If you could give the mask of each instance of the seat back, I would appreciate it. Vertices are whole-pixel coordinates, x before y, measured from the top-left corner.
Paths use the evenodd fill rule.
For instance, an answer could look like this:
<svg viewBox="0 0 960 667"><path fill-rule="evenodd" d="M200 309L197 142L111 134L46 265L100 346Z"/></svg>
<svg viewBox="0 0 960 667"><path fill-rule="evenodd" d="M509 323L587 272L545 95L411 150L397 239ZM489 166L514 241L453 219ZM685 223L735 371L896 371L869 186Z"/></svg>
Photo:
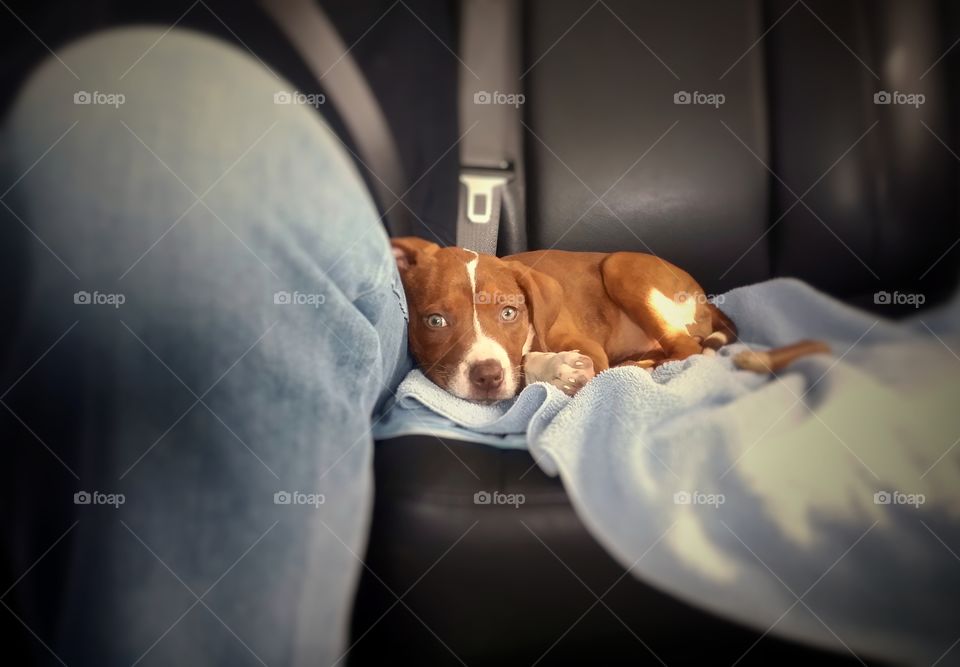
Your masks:
<svg viewBox="0 0 960 667"><path fill-rule="evenodd" d="M690 270L710 293L774 276L794 275L839 296L851 298L893 288L943 290L955 283L958 250L933 266L958 237L955 109L957 58L950 52L937 63L956 37L945 27L957 23L942 2L807 2L740 0L718 3L707 0L571 2L530 1L527 14L526 95L530 247L609 251L623 249L653 252ZM893 93L925 96L921 105L874 103L875 93Z"/></svg>

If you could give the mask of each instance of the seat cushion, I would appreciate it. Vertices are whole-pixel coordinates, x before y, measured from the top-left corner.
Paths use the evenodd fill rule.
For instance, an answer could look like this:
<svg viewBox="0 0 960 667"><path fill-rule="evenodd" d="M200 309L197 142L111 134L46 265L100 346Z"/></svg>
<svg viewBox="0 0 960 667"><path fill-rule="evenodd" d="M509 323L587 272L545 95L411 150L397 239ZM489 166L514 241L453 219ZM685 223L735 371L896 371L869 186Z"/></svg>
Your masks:
<svg viewBox="0 0 960 667"><path fill-rule="evenodd" d="M376 497L371 537L353 619L351 664L381 664L385 658L404 656L423 664L534 664L597 663L658 664L656 655L666 663L731 664L746 652L742 665L765 664L788 656L812 664L854 664L852 657L827 654L768 636L758 641L759 633L696 609L658 590L654 582L639 582L608 555L591 536L573 510L559 479L545 476L526 451L508 450L428 436L409 436L377 443L375 462ZM476 502L474 495L481 492L506 494L502 504Z"/></svg>

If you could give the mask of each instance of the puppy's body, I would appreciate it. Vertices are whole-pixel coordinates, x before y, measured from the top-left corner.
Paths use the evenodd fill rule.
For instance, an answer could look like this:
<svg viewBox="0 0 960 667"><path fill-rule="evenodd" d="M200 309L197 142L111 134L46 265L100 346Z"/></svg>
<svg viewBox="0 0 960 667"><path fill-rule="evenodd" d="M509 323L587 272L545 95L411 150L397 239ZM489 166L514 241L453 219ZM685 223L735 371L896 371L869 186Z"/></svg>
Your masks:
<svg viewBox="0 0 960 667"><path fill-rule="evenodd" d="M702 351L702 342L715 332L724 334L723 344L736 338L732 323L709 302L701 287L688 273L666 261L649 254L625 252L612 253L572 252L550 250L523 253L503 258L519 262L554 279L560 287L560 294L555 296L560 306L556 319L545 336L548 350L579 350L591 358L597 372L622 363L648 361L659 363Z"/></svg>
<svg viewBox="0 0 960 667"><path fill-rule="evenodd" d="M409 340L414 356L429 379L460 397L484 402L512 397L525 382L546 381L573 396L592 376L614 365L634 365L646 368L708 352L736 339L735 325L709 301L698 283L685 271L655 256L633 252L599 253L544 250L498 258L459 248L443 248L421 239L409 237L392 241L409 306ZM752 353L743 367L753 370L775 370L806 354L825 351L822 344L803 342L772 354Z"/></svg>

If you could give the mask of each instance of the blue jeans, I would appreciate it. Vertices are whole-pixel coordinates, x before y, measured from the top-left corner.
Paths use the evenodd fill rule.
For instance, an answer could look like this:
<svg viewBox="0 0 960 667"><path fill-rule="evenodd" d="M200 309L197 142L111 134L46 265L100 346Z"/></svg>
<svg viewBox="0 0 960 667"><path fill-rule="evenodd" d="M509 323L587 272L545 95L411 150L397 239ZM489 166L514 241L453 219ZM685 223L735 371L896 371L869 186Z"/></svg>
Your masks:
<svg viewBox="0 0 960 667"><path fill-rule="evenodd" d="M309 105L275 103L274 94L292 89L244 50L189 31L133 28L95 34L62 50L33 73L2 126L0 262L4 285L3 314L13 325L0 333L5 545L13 585L0 599L39 661L75 665L155 665L331 664L347 649L349 610L362 565L372 498L372 417L408 369L404 299L386 234L356 168L334 134Z"/></svg>

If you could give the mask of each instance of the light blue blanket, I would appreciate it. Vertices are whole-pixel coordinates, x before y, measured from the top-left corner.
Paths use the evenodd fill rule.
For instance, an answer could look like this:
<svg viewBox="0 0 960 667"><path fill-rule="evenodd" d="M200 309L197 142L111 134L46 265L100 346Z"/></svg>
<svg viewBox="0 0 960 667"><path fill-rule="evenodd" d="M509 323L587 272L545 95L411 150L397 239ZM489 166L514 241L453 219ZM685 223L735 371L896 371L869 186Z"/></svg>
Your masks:
<svg viewBox="0 0 960 667"><path fill-rule="evenodd" d="M594 378L573 400L546 384L529 385L516 399L491 406L478 405L450 396L414 370L399 387L397 404L375 433L380 439L403 433L424 432L512 447L527 445L538 464L550 475L560 475L578 514L601 544L638 578L687 601L768 632L863 655L920 664L960 662L960 600L960 301L897 324L848 307L797 281L782 279L735 290L717 300L739 326L742 339L757 347L788 344L802 337L827 339L835 353L801 360L775 380L734 369L730 358L741 346L729 346L716 357L698 356L648 372L633 368L613 369Z"/></svg>

